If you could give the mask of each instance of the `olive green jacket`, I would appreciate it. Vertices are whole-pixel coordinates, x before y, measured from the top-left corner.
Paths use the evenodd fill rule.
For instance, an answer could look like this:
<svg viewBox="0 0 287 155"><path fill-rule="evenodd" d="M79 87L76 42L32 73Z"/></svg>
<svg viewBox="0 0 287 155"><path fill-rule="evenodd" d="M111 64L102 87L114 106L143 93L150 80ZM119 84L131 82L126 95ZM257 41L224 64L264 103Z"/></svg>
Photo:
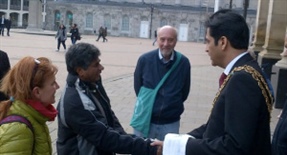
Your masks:
<svg viewBox="0 0 287 155"><path fill-rule="evenodd" d="M17 100L13 102L8 115L15 114L20 115L24 117L30 121L33 127L34 132L32 132L30 128L24 123L14 122L0 125L0 154L3 155L32 155L30 154L37 155L51 155L52 153L51 139L49 134L49 130L46 124L48 119L33 108L27 104Z"/></svg>

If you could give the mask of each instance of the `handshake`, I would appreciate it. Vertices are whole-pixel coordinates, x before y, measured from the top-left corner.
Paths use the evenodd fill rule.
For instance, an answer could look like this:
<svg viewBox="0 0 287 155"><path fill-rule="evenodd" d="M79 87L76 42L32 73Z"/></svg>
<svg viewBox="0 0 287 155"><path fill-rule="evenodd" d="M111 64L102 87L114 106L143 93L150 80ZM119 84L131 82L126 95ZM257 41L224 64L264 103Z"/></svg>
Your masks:
<svg viewBox="0 0 287 155"><path fill-rule="evenodd" d="M185 149L188 139L190 138L195 139L193 136L185 134L176 134L170 133L165 136L164 141L162 141L155 139L152 140L151 146L157 146L157 155L185 155L186 147Z"/></svg>
<svg viewBox="0 0 287 155"><path fill-rule="evenodd" d="M162 148L163 150L163 141L158 140L156 139L152 139L151 147L152 146L157 146L157 155L162 155L162 150L163 152Z"/></svg>

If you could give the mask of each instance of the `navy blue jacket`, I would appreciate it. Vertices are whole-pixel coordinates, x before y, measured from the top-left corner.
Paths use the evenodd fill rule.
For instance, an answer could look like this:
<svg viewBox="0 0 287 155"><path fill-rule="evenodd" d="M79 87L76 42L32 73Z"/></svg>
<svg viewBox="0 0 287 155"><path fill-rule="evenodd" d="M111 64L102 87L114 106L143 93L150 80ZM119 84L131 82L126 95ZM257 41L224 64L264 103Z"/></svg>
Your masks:
<svg viewBox="0 0 287 155"><path fill-rule="evenodd" d="M278 122L275 129L272 141L272 155L287 155L287 99L286 101L283 110L281 114Z"/></svg>
<svg viewBox="0 0 287 155"><path fill-rule="evenodd" d="M151 123L160 124L166 124L178 121L180 117L184 110L184 102L187 98L189 93L190 87L190 64L188 60L183 54L177 67L171 73L159 90L154 104L151 119ZM134 74L134 87L136 95L138 94L141 86L144 86L148 88L154 89L163 77L169 70L177 59L176 54L174 54L174 60L170 61L169 63L165 64L159 59L158 50L157 49L144 54L139 58Z"/></svg>

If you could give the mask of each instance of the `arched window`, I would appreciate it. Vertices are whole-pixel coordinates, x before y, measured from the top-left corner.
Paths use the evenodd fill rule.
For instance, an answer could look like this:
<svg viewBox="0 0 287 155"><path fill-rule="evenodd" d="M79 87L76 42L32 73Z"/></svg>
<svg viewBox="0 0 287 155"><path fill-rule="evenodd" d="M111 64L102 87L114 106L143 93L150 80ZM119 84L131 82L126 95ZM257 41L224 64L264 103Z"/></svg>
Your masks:
<svg viewBox="0 0 287 155"><path fill-rule="evenodd" d="M93 14L91 13L87 13L86 18L86 28L91 28L92 30L93 26Z"/></svg>
<svg viewBox="0 0 287 155"><path fill-rule="evenodd" d="M124 17L123 15L122 21L122 25L121 30L124 31L129 31L129 17L125 15Z"/></svg>
<svg viewBox="0 0 287 155"><path fill-rule="evenodd" d="M167 19L164 18L160 20L160 27L164 26L168 24Z"/></svg>
<svg viewBox="0 0 287 155"><path fill-rule="evenodd" d="M68 11L66 13L66 23L64 23L70 26L73 24L73 16L72 12Z"/></svg>
<svg viewBox="0 0 287 155"><path fill-rule="evenodd" d="M54 16L54 30L57 30L60 24L61 20L61 14L59 10L56 10Z"/></svg>
<svg viewBox="0 0 287 155"><path fill-rule="evenodd" d="M107 29L111 29L111 16L109 15L105 15L104 18L104 27L107 27Z"/></svg>

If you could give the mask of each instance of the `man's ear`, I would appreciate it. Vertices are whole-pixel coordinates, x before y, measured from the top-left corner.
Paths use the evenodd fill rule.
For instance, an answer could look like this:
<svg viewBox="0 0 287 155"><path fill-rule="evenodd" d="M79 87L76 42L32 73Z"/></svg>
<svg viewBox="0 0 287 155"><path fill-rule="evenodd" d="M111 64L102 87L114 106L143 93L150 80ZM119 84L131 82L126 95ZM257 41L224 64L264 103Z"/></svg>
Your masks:
<svg viewBox="0 0 287 155"><path fill-rule="evenodd" d="M226 50L228 43L228 39L224 36L223 36L219 39L218 44L219 45L220 45L222 50Z"/></svg>
<svg viewBox="0 0 287 155"><path fill-rule="evenodd" d="M78 68L77 66L76 71L79 77L82 77L83 75L83 70L84 72L83 68L79 67Z"/></svg>

